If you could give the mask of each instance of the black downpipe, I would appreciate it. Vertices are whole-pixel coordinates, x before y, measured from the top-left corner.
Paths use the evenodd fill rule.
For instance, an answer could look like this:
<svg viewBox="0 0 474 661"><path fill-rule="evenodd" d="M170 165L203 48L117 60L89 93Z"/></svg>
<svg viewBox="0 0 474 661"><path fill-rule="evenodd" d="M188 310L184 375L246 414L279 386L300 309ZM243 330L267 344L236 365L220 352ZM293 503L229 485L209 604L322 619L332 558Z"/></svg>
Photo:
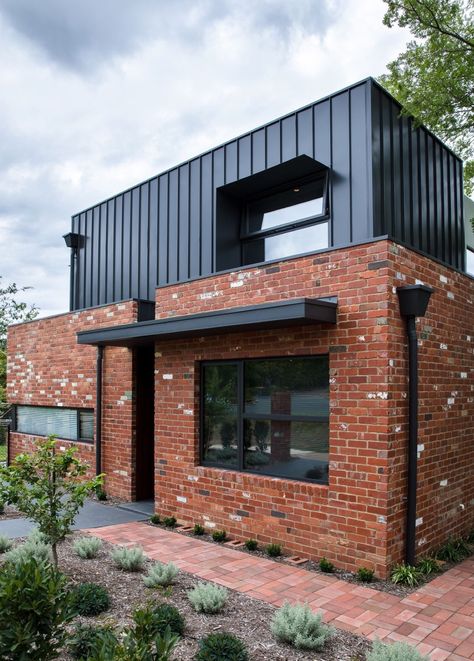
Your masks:
<svg viewBox="0 0 474 661"><path fill-rule="evenodd" d="M407 325L409 370L409 395L408 466L407 507L405 564L415 565L416 555L416 520L417 498L417 459L418 425L418 345L415 316L408 316L406 320Z"/></svg>
<svg viewBox="0 0 474 661"><path fill-rule="evenodd" d="M102 440L102 391L103 369L104 346L99 345L97 348L96 373L96 444L95 448L96 452L96 475L102 474L102 448L101 444Z"/></svg>

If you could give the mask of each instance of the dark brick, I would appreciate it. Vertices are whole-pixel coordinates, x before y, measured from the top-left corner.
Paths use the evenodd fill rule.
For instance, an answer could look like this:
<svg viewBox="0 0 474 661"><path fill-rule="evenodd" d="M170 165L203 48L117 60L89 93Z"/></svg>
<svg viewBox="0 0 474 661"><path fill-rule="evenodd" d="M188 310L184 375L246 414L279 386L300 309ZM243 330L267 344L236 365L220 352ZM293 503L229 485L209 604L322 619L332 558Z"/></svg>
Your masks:
<svg viewBox="0 0 474 661"><path fill-rule="evenodd" d="M329 347L330 354L331 353L340 353L345 352L347 351L347 347L344 345L333 345Z"/></svg>
<svg viewBox="0 0 474 661"><path fill-rule="evenodd" d="M270 267L265 270L266 274L269 274L276 273L280 272L280 267L278 266L272 266L274 267Z"/></svg>
<svg viewBox="0 0 474 661"><path fill-rule="evenodd" d="M244 510L236 510L236 514L243 517L248 517L250 513Z"/></svg>
<svg viewBox="0 0 474 661"><path fill-rule="evenodd" d="M387 267L391 264L388 260L380 260L382 261L377 261L369 263L368 265L368 269L370 270L374 270Z"/></svg>
<svg viewBox="0 0 474 661"><path fill-rule="evenodd" d="M286 518L286 514L282 512L275 510L271 510L271 516L277 518L282 518L280 519Z"/></svg>
<svg viewBox="0 0 474 661"><path fill-rule="evenodd" d="M199 494L204 496L208 496L210 495L210 491L205 489L199 489Z"/></svg>
<svg viewBox="0 0 474 661"><path fill-rule="evenodd" d="M168 463L166 459L160 459L158 463L163 464L161 465L166 465Z"/></svg>

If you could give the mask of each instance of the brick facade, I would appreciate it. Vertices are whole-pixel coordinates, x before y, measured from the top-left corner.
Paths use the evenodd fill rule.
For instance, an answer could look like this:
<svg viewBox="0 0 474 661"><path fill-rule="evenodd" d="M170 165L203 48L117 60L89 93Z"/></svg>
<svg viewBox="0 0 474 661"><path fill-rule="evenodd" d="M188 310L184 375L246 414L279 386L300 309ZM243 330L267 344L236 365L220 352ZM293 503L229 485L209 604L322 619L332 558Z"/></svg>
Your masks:
<svg viewBox="0 0 474 661"><path fill-rule="evenodd" d="M406 337L395 288L418 280L435 288L426 317L419 321L420 368L419 497L417 538L420 555L434 548L450 535L463 533L474 526L474 448L473 323L474 280L387 240L226 273L157 289L156 316L160 318L300 297L338 296L338 321L335 326L319 325L161 341L155 348L155 478L156 510L184 521L225 529L235 536L282 543L286 550L317 559L324 555L341 567L371 566L381 575L403 555L406 481L407 405ZM199 466L199 366L201 360L330 354L330 465L328 486ZM136 303L128 302L14 326L9 333L9 398L11 402L72 406L95 406L95 349L76 345L75 332L97 325L108 326L136 320ZM110 347L105 350L103 447L108 492L131 499L134 494L133 351ZM12 452L23 448L29 437L12 434ZM81 446L81 453L93 460L92 446Z"/></svg>
<svg viewBox="0 0 474 661"><path fill-rule="evenodd" d="M77 345L76 333L80 330L133 322L137 317L137 301L119 303L50 317L10 327L8 335L8 374L7 395L10 403L85 408L96 408L96 351L94 347ZM109 493L127 499L134 498L134 476L133 472L134 450L132 353L129 349L112 347L105 350L103 388L102 467L106 475L106 487ZM35 438L27 434L10 433L10 457L33 447ZM95 473L95 446L89 443L77 443L79 457L90 464L90 473ZM61 446L70 446L69 442L61 441Z"/></svg>
<svg viewBox="0 0 474 661"><path fill-rule="evenodd" d="M420 554L433 549L450 535L467 531L474 523L474 483L471 469L474 461L473 352L471 337L474 286L473 280L389 241L379 242L210 277L157 290L157 318L297 297L338 296L338 325L240 333L233 333L160 343L156 348L156 396L155 419L157 511L175 514L181 520L224 529L239 537L255 537L263 542L280 542L288 550L317 559L325 555L339 566L352 569L362 565L374 567L379 575L385 575L389 566L403 558L406 480L407 406L406 332L399 311L395 287L422 281L435 288L427 316L419 321L420 359L420 466L417 540ZM330 353L330 478L327 486L198 466L199 361L204 360L314 354Z"/></svg>

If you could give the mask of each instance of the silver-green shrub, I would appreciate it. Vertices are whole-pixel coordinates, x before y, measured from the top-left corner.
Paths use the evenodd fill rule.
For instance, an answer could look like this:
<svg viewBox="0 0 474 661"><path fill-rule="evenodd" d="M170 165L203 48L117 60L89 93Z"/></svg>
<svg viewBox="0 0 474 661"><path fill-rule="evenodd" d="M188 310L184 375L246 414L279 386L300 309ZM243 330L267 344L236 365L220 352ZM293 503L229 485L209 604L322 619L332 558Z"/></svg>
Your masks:
<svg viewBox="0 0 474 661"><path fill-rule="evenodd" d="M110 554L113 560L120 569L127 571L139 571L143 566L145 560L145 556L141 547L119 547Z"/></svg>
<svg viewBox="0 0 474 661"><path fill-rule="evenodd" d="M165 564L160 562L155 562L150 568L147 575L143 579L145 586L152 588L171 585L174 581L179 571L177 567L172 563Z"/></svg>
<svg viewBox="0 0 474 661"><path fill-rule="evenodd" d="M271 624L271 631L279 640L290 644L300 649L321 650L331 636L332 632L331 628L323 623L321 613L314 614L308 604L300 604L292 605L285 603L274 615Z"/></svg>
<svg viewBox="0 0 474 661"><path fill-rule="evenodd" d="M6 561L16 565L20 563L26 562L32 558L35 558L38 563L49 563L53 561L51 546L42 541L42 535L33 532L25 542L13 548L5 554L5 559Z"/></svg>
<svg viewBox="0 0 474 661"><path fill-rule="evenodd" d="M226 602L228 597L228 592L226 588L215 585L211 583L199 583L196 587L188 592L188 597L194 609L198 612L213 614L218 612L222 609Z"/></svg>
<svg viewBox="0 0 474 661"><path fill-rule="evenodd" d="M83 559L91 559L96 558L99 552L102 547L102 542L99 538L95 537L84 536L79 538L74 542L73 547L74 550L79 557Z"/></svg>
<svg viewBox="0 0 474 661"><path fill-rule="evenodd" d="M429 657L421 655L415 648L403 642L396 642L392 644L385 644L378 640L373 643L372 651L367 656L367 661L429 661Z"/></svg>
<svg viewBox="0 0 474 661"><path fill-rule="evenodd" d="M10 550L12 546L12 540L6 536L4 535L0 535L0 553L2 554Z"/></svg>

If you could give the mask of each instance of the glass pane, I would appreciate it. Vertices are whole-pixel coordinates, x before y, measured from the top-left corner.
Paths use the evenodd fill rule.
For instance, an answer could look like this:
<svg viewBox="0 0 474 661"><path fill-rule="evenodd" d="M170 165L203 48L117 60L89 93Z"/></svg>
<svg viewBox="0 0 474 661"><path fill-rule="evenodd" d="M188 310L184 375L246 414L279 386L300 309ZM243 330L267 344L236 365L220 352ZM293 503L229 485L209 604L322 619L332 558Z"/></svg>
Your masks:
<svg viewBox="0 0 474 661"><path fill-rule="evenodd" d="M323 207L324 179L299 185L253 202L248 207L248 233L274 228L285 224L320 215L323 213Z"/></svg>
<svg viewBox="0 0 474 661"><path fill-rule="evenodd" d="M246 470L292 479L306 479L324 483L328 483L328 422L311 422L260 420L245 419L244 424L244 466Z"/></svg>
<svg viewBox="0 0 474 661"><path fill-rule="evenodd" d="M269 236L256 240L251 240L243 242L243 264L249 264L257 263L276 259L282 259L286 257L316 250L323 249L328 247L328 222L316 224L280 234Z"/></svg>
<svg viewBox="0 0 474 661"><path fill-rule="evenodd" d="M93 411L79 411L80 438L86 440L93 440L94 430L94 416Z"/></svg>
<svg viewBox="0 0 474 661"><path fill-rule="evenodd" d="M328 417L329 413L329 369L327 356L315 356L315 357L249 361L245 365L245 413L249 415L282 414L286 415Z"/></svg>
<svg viewBox="0 0 474 661"><path fill-rule="evenodd" d="M76 410L59 408L47 407L17 406L17 430L24 433L35 434L42 436L47 436L52 434L64 439L77 440L77 421Z"/></svg>
<svg viewBox="0 0 474 661"><path fill-rule="evenodd" d="M229 364L204 365L203 372L203 426L202 441L203 461L228 467L237 467L238 463L237 436L238 383L237 366Z"/></svg>
<svg viewBox="0 0 474 661"><path fill-rule="evenodd" d="M469 274L474 276L474 250L467 248L466 253L466 272Z"/></svg>

